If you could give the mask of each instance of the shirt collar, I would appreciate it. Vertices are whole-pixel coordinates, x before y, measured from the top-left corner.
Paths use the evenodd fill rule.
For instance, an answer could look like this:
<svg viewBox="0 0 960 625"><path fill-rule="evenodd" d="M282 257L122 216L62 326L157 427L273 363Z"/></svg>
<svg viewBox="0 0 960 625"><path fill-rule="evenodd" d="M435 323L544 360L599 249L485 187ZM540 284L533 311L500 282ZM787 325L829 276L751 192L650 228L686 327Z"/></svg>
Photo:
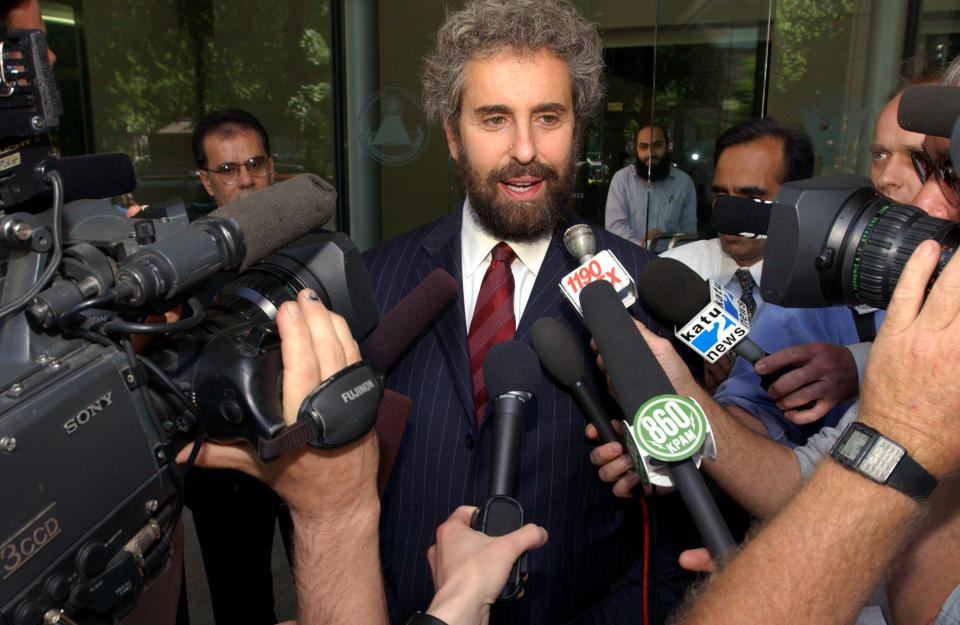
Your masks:
<svg viewBox="0 0 960 625"><path fill-rule="evenodd" d="M492 249L500 240L487 233L478 222L467 197L464 202L461 232L461 238L464 278L470 277L479 269L489 255ZM549 234L536 240L528 242L506 241L516 254L517 258L532 275L536 276L543 262L551 240L551 235Z"/></svg>

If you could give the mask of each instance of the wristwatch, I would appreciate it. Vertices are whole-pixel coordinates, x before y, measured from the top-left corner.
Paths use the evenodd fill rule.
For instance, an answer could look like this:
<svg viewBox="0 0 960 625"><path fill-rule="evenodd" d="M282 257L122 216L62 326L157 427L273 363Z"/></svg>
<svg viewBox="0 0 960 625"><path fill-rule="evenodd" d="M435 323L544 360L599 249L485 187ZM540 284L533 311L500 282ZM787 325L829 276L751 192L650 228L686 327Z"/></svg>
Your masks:
<svg viewBox="0 0 960 625"><path fill-rule="evenodd" d="M832 448L830 454L838 462L847 468L862 474L878 483L892 487L920 502L924 502L937 486L937 480L909 455L902 446L870 427L858 422L853 422L845 430Z"/></svg>

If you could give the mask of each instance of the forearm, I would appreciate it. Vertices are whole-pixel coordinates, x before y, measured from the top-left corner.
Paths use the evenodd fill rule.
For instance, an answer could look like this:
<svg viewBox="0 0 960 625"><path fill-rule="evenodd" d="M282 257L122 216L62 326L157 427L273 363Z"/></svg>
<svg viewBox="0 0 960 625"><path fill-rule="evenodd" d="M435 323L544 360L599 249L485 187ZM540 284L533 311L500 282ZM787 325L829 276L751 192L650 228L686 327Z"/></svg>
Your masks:
<svg viewBox="0 0 960 625"><path fill-rule="evenodd" d="M809 624L850 623L903 541L920 506L914 500L892 488L879 485L862 476L842 468L831 460L825 462L810 481L775 519L768 524L728 567L713 579L706 592L687 617L684 623L727 623L796 622Z"/></svg>
<svg viewBox="0 0 960 625"><path fill-rule="evenodd" d="M922 520L913 539L898 557L890 574L887 589L893 623L930 623L934 621L948 595L960 581L960 570L956 567L960 557L960 475L955 475L948 479L943 480L931 496L929 502L929 511Z"/></svg>
<svg viewBox="0 0 960 625"><path fill-rule="evenodd" d="M802 480L799 464L791 449L746 426L734 412L742 412L744 418L753 419L748 413L735 406L720 407L700 386L686 391L694 397L705 411L712 428L717 448L717 461L704 460L703 467L719 486L752 514L764 519L772 517L800 487Z"/></svg>
<svg viewBox="0 0 960 625"><path fill-rule="evenodd" d="M298 602L298 625L339 624L382 625L388 623L381 575L378 532L379 502L374 498L365 501L347 509L332 510L329 514L312 518L292 513L295 530L295 574Z"/></svg>

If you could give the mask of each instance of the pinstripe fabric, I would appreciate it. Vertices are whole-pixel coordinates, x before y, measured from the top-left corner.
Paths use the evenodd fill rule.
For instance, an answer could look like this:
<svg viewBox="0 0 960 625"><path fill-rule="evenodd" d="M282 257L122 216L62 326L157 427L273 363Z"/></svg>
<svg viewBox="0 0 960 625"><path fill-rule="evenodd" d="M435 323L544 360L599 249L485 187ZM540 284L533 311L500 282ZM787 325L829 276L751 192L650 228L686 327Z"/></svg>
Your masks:
<svg viewBox="0 0 960 625"><path fill-rule="evenodd" d="M545 374L526 414L518 473L518 496L527 520L545 526L551 536L546 546L528 555L529 576L522 600L494 607L491 623L621 622L619 615L642 615L642 517L638 503L615 499L588 460L591 446L584 436L585 420L569 394ZM459 504L477 505L487 493L492 427L476 425L463 300L458 296L432 321L401 358L388 377L387 386L412 398L413 405L381 509L381 551L392 623L404 623L414 610L427 608L433 589L425 553L434 540L435 529ZM387 310L436 268L444 268L461 283L460 210L366 252L365 257L382 312ZM513 339L530 344L531 325L544 314L560 319L579 337L589 383L595 389L606 389L588 345L589 336L557 287L561 277L578 265L563 247L561 236L568 223L556 231ZM658 581L650 586L661 615L678 602L689 578L675 563L680 550L697 544L695 531L674 494L658 501L661 531L655 550ZM610 248L633 275L652 257L640 248L597 228L598 248ZM643 310L634 311L639 318L658 330ZM611 402L608 414L618 414Z"/></svg>

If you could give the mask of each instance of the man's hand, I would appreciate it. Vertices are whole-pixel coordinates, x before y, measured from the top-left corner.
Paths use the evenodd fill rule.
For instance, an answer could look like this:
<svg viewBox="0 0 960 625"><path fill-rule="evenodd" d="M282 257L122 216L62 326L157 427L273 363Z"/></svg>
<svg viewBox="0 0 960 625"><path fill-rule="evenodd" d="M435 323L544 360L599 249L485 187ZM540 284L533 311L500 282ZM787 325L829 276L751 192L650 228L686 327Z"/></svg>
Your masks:
<svg viewBox="0 0 960 625"><path fill-rule="evenodd" d="M823 343L810 343L782 349L758 361L755 366L756 372L762 376L791 365L798 368L784 374L769 387L768 393L789 420L796 424L806 424L821 418L831 409L842 402L854 399L859 393L859 381L856 363L851 351L847 347ZM808 409L797 409L813 401L815 406Z"/></svg>
<svg viewBox="0 0 960 625"><path fill-rule="evenodd" d="M715 394L720 384L728 378L734 364L734 360L724 357L712 363L704 360L704 373L705 375L704 388L711 396Z"/></svg>
<svg viewBox="0 0 960 625"><path fill-rule="evenodd" d="M713 573L718 570L709 552L706 548L697 548L685 550L680 554L678 561L681 567L686 570L694 572L704 572Z"/></svg>
<svg viewBox="0 0 960 625"><path fill-rule="evenodd" d="M613 484L612 491L615 496L622 498L634 498L633 490L640 482L639 474L635 470L631 459L620 442L610 442L593 449L590 454L590 462L598 468L598 473L601 480L607 483ZM595 441L599 440L598 433L594 425L587 423L585 435L589 439ZM618 420L613 420L612 425L617 434L622 435L622 422ZM653 492L649 485L644 485L644 494L649 495Z"/></svg>
<svg viewBox="0 0 960 625"><path fill-rule="evenodd" d="M590 461L597 467L600 478L605 482L613 484L613 495L623 498L630 498L634 496L633 489L640 481L640 477L633 469L632 461L620 442L611 442L596 448L591 452ZM635 324L679 395L693 395L693 388L697 384L686 365L674 349L670 341L652 332L642 323L634 319ZM589 423L586 427L586 436L592 440L598 440L597 430ZM622 435L622 424L615 419L612 424L617 433ZM602 357L598 355L597 362L602 371L606 372ZM652 489L645 484L644 495L651 495ZM596 351L596 345L591 340L591 345ZM608 377L608 389L611 383ZM665 492L663 488L657 492Z"/></svg>
<svg viewBox="0 0 960 625"><path fill-rule="evenodd" d="M939 259L940 249L934 241L924 241L917 248L904 268L867 362L859 419L904 446L914 459L938 479L960 467L960 365L960 260L956 255L947 265L923 302L928 282Z"/></svg>
<svg viewBox="0 0 960 625"><path fill-rule="evenodd" d="M372 431L358 441L340 449L323 451L307 446L296 449L269 463L262 462L249 444L223 444L205 441L195 461L198 466L240 470L266 483L286 501L294 517L320 518L332 514L347 514L352 507L377 501L375 482L379 456L375 437ZM288 425L295 423L302 400L324 380L360 358L359 348L343 318L327 310L312 291L301 291L296 301L282 304L277 315L284 369L283 382L283 418ZM183 461L191 450L189 446L178 455L178 460Z"/></svg>
<svg viewBox="0 0 960 625"><path fill-rule="evenodd" d="M641 246L646 247L651 244L655 243L658 238L662 235L662 231L658 229L649 229L641 241Z"/></svg>
<svg viewBox="0 0 960 625"><path fill-rule="evenodd" d="M525 552L543 546L547 540L547 530L532 523L501 537L490 537L470 527L472 516L477 508L470 506L461 506L436 530L437 542L426 552L436 592L427 612L451 625L465 625L486 624L489 619L490 608L504 586L515 561Z"/></svg>

